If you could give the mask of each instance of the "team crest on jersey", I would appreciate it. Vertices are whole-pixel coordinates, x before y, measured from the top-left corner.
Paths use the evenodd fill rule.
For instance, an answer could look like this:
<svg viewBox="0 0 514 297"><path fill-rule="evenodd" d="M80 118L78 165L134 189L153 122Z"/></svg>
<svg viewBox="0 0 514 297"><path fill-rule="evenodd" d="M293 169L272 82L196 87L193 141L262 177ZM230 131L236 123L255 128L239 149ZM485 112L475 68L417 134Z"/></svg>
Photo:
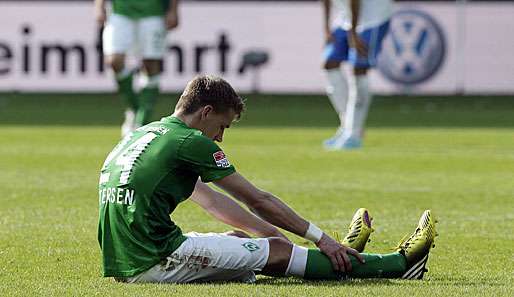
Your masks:
<svg viewBox="0 0 514 297"><path fill-rule="evenodd" d="M213 154L213 157L215 161L217 166L222 168L226 168L230 166L230 163L225 155L223 151L218 151Z"/></svg>
<svg viewBox="0 0 514 297"><path fill-rule="evenodd" d="M241 245L249 251L252 252L256 251L260 249L259 246L252 242L247 242Z"/></svg>

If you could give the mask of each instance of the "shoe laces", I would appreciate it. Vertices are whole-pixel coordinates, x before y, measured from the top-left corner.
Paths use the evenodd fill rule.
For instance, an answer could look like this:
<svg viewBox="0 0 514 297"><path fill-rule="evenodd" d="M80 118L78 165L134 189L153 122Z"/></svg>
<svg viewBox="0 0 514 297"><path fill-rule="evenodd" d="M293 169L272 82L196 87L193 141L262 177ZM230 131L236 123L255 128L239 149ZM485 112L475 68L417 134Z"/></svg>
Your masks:
<svg viewBox="0 0 514 297"><path fill-rule="evenodd" d="M333 237L338 243L342 243L342 240L338 232L334 231L332 233Z"/></svg>
<svg viewBox="0 0 514 297"><path fill-rule="evenodd" d="M418 228L416 228L415 232L410 235L405 235L398 243L393 249L393 250L397 250L399 249L403 250L407 250L412 243L418 239L419 235L422 229Z"/></svg>

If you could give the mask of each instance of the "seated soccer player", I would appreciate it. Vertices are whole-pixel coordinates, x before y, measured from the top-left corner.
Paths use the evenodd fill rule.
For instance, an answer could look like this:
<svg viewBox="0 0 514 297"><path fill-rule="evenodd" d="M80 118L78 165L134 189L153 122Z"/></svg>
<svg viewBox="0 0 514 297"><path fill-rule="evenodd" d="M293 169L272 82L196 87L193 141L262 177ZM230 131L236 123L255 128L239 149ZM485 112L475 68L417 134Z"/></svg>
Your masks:
<svg viewBox="0 0 514 297"><path fill-rule="evenodd" d="M295 276L307 279L380 278L422 278L435 235L435 221L430 211L424 212L414 233L392 253L383 255L361 253L371 232L371 222L365 209L358 210L350 226L350 231L341 243L328 235L315 225L301 217L277 197L259 189L237 172L224 153L215 142L222 142L224 132L243 111L244 103L229 84L221 78L209 76L199 76L190 81L180 98L172 115L142 127L127 135L108 155L101 171L99 183L99 221L98 236L103 258L103 275L124 282L134 283L145 282L185 283L195 281L255 281L255 273L273 276ZM234 227L255 235L259 238L250 238L243 232L216 234L184 233L170 218L178 204L189 199L197 203L215 218ZM318 248L310 249L291 243L277 228L284 229L314 242ZM212 189L204 183L213 183L247 206L251 211L247 211L229 197Z"/></svg>

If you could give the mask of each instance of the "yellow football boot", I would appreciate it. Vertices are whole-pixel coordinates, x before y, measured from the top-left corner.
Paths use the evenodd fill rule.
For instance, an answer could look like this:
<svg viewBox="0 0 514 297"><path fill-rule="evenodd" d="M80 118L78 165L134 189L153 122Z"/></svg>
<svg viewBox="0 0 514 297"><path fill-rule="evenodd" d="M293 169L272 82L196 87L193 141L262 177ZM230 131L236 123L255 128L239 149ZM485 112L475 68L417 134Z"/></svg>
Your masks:
<svg viewBox="0 0 514 297"><path fill-rule="evenodd" d="M402 240L396 249L399 252L405 256L407 261L407 270L402 277L405 279L422 279L425 272L427 271L426 266L428 260L428 256L431 248L435 247L434 242L435 238L437 235L435 225L437 221L435 220L433 215L430 210L425 210L420 219L417 227L413 234L410 235L407 240Z"/></svg>
<svg viewBox="0 0 514 297"><path fill-rule="evenodd" d="M372 219L369 215L368 210L364 208L360 208L355 213L349 226L348 233L341 242L344 245L353 248L359 252L363 252L366 244L369 240L370 234L374 231L371 226Z"/></svg>

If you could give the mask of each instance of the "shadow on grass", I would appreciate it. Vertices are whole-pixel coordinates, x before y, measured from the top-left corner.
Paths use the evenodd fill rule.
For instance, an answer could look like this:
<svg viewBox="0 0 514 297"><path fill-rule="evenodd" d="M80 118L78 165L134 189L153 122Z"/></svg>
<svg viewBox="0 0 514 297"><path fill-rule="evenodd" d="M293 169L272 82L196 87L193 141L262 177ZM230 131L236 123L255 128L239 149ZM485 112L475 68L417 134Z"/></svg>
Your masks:
<svg viewBox="0 0 514 297"><path fill-rule="evenodd" d="M324 287L357 286L380 285L394 285L396 284L389 279L352 279L341 281L321 281L305 280L297 278L283 278L269 277L265 277L257 280L256 284L261 285L281 286L300 285L306 285L318 287Z"/></svg>
<svg viewBox="0 0 514 297"><path fill-rule="evenodd" d="M318 280L320 281L307 280L291 277L261 277L257 279L256 284L245 284L251 286L257 285L278 287L283 286L298 286L321 287L325 288L330 287L340 287L344 286L349 287L386 286L411 287L418 287L421 285L436 285L440 287L504 287L509 285L505 282L497 281L485 278L475 279L459 278L452 277L451 279L447 278L426 278L423 280L411 280L389 279L351 279L340 281L328 281ZM229 285L242 285L238 282L233 282L219 281L217 282L196 282L185 284L179 284L182 286L200 286L219 287Z"/></svg>
<svg viewBox="0 0 514 297"><path fill-rule="evenodd" d="M408 127L453 127L457 128L466 127L514 128L514 96L468 96L464 97L392 96L384 97L377 96L373 101L367 125L371 127L393 127L397 128ZM0 125L43 126L55 125L78 126L119 126L123 120L123 105L117 96L110 94L34 94L0 93ZM247 103L247 110L237 125L243 127L338 127L338 118L324 95L244 95ZM161 94L156 107L154 119L171 114L179 94Z"/></svg>
<svg viewBox="0 0 514 297"><path fill-rule="evenodd" d="M203 282L193 282L185 284L178 284L182 286L206 286L213 287L211 286L240 285L247 285L252 286L256 285L273 286L290 286L305 285L319 287L361 286L374 285L394 285L395 283L388 279L356 279L340 281L325 281L321 280L317 281L307 280L291 277L264 277L260 276L254 284L246 284L238 282L223 281ZM149 285L147 284L135 284L138 285Z"/></svg>
<svg viewBox="0 0 514 297"><path fill-rule="evenodd" d="M427 281L435 282L438 286L455 287L501 287L509 285L505 279L503 284L501 280L496 280L489 278L475 278L471 279L462 277L453 277L449 278L437 277L432 277ZM405 282L405 285L413 285L409 282Z"/></svg>

